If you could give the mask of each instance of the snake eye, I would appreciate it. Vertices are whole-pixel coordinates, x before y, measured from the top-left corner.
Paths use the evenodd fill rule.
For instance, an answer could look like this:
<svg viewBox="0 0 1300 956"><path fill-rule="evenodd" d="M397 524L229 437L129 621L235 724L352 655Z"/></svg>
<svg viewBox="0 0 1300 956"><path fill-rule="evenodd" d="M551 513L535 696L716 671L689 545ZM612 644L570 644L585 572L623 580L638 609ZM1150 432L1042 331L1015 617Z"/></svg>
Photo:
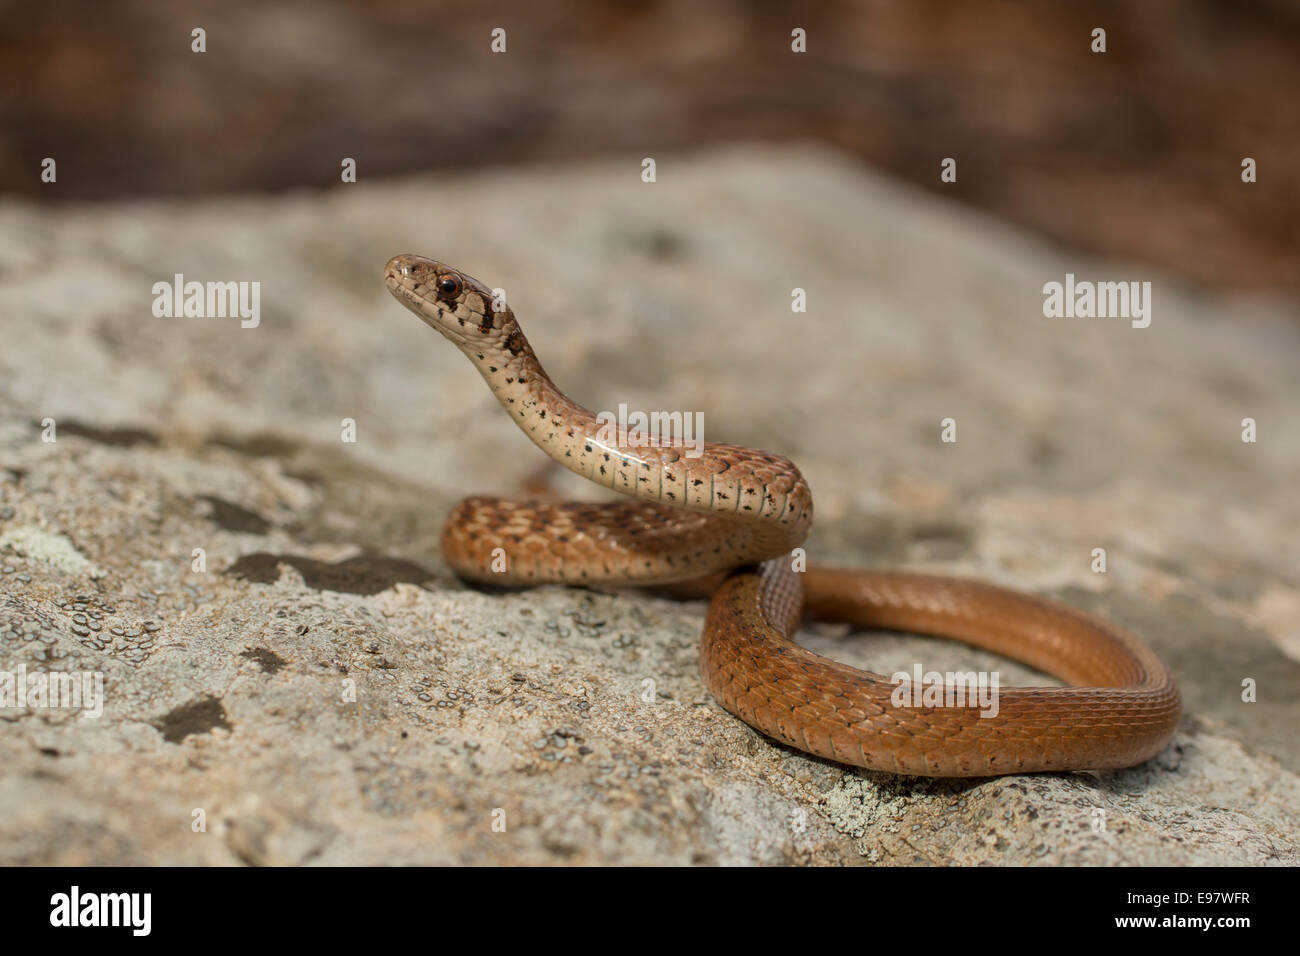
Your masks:
<svg viewBox="0 0 1300 956"><path fill-rule="evenodd" d="M453 275L445 275L438 280L437 287L440 293L445 296L450 298L459 295L462 287L460 279Z"/></svg>

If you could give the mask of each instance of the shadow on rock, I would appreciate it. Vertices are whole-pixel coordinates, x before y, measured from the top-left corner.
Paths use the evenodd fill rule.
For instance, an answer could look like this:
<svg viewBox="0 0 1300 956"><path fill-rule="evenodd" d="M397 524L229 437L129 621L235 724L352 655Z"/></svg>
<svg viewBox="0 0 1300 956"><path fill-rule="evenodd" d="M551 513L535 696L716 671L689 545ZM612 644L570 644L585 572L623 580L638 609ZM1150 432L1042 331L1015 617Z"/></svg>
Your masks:
<svg viewBox="0 0 1300 956"><path fill-rule="evenodd" d="M403 582L423 587L437 575L415 562L379 556L357 556L333 564L301 556L258 552L240 557L225 573L231 576L256 583L271 584L279 579L279 563L291 565L300 573L308 586L316 589L363 595L376 594Z"/></svg>

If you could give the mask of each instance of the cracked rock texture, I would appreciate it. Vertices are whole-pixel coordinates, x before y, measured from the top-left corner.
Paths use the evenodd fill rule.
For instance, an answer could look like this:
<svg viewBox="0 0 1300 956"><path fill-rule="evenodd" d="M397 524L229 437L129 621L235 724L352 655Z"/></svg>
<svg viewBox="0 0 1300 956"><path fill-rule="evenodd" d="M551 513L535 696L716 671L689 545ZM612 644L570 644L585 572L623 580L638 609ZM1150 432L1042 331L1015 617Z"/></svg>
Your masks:
<svg viewBox="0 0 1300 956"><path fill-rule="evenodd" d="M1300 862L1300 504L1296 311L1285 303L1211 298L1159 274L1046 246L992 220L889 183L834 153L767 147L659 158L659 182L641 183L639 161L358 184L327 193L48 209L9 199L0 206L0 672L102 674L102 715L25 704L0 710L0 860L8 864L802 863L815 864L1295 864ZM1061 598L1130 626L1170 662L1184 690L1185 716L1173 746L1145 766L1122 772L935 782L863 772L808 757L767 740L713 704L696 671L703 603L556 588L492 594L457 583L437 554L440 522L463 493L600 495L572 476L550 473L460 354L388 297L380 275L387 257L403 250L436 256L504 289L551 375L587 407L704 411L706 435L792 456L818 501L811 558L858 566L903 566L971 575ZM1051 680L1000 658L941 641L821 626L800 637L812 648L870 669L999 669L1004 684ZM1152 281L1152 323L1042 317L1044 282L1078 278ZM179 272L188 279L261 282L260 325L241 329L238 318L154 318L152 285ZM791 313L792 288L807 290L808 313ZM957 443L940 442L942 419L956 420ZM1242 419L1255 419L1258 441L1242 442Z"/></svg>

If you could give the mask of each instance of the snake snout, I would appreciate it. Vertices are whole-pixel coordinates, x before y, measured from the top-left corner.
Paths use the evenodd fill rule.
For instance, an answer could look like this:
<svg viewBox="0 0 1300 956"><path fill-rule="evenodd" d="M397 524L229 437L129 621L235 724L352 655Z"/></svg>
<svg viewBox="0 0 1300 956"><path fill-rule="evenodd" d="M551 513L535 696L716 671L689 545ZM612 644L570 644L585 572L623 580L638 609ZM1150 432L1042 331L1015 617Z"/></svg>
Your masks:
<svg viewBox="0 0 1300 956"><path fill-rule="evenodd" d="M401 254L391 258L386 265L385 277L390 285L399 284L403 279L418 282L435 277L439 270L439 264L433 260L420 256L409 254Z"/></svg>
<svg viewBox="0 0 1300 956"><path fill-rule="evenodd" d="M402 254L389 259L385 269L385 281L390 292L410 308L418 313L429 307L436 307L440 304L437 285L440 274L446 270L438 262L424 257L410 254Z"/></svg>
<svg viewBox="0 0 1300 956"><path fill-rule="evenodd" d="M385 269L385 279L391 282L393 279L403 277L409 274L411 270L411 265L407 256L403 255L398 255L391 258L387 263Z"/></svg>
<svg viewBox="0 0 1300 956"><path fill-rule="evenodd" d="M454 270L432 259L412 254L401 254L389 260L385 269L386 285L393 296L425 323L459 345L465 341L466 320L473 310L467 308L463 301L468 294L478 292L478 286Z"/></svg>

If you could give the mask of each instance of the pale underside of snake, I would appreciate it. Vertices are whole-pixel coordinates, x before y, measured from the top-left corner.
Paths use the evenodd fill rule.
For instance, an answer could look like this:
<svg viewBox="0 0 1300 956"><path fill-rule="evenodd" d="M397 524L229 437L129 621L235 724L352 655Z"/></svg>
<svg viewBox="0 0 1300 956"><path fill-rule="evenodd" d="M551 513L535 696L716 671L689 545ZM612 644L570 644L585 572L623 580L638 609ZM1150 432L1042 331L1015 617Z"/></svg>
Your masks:
<svg viewBox="0 0 1300 956"><path fill-rule="evenodd" d="M444 264L416 255L399 255L387 263L386 280L392 295L466 354L517 426L555 461L583 477L636 501L605 503L516 502L488 497L467 497L452 512L442 534L443 557L465 580L502 585L642 586L681 582L712 593L701 640L701 675L721 706L761 732L800 750L846 764L902 774L951 777L1128 767L1145 761L1169 745L1180 715L1180 696L1169 670L1146 646L1116 626L1060 603L973 581L910 573L818 568L796 573L791 557L812 528L812 493L795 465L783 457L739 446L707 442L698 458L679 447L649 447L620 431L612 441L606 423L567 398L547 376L510 310L482 283ZM894 681L809 652L792 637L804 617L952 638L1018 659L1072 686L999 688L996 714L979 706L946 706L956 695L897 706Z"/></svg>

